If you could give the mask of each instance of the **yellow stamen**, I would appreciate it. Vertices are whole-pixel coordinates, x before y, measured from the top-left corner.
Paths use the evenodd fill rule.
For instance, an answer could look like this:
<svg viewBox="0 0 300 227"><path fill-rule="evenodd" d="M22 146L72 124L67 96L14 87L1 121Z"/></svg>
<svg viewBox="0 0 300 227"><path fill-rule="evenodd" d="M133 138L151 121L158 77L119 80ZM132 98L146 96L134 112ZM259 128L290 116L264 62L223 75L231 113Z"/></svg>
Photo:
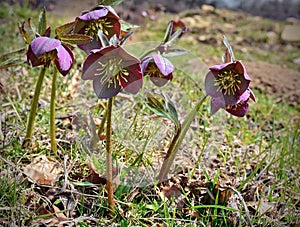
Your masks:
<svg viewBox="0 0 300 227"><path fill-rule="evenodd" d="M240 76L235 70L231 69L227 70L225 70L218 74L216 80L215 78L215 83L214 85L218 87L218 91L220 91L224 92L225 95L232 95L236 93L236 91L240 89L241 79L240 81Z"/></svg>

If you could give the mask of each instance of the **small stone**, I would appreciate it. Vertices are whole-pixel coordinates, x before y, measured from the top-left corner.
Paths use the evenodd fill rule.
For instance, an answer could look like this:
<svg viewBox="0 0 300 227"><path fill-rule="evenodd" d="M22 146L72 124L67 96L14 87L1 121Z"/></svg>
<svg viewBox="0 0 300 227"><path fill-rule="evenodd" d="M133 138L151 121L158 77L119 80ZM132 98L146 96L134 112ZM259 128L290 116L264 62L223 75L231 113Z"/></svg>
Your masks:
<svg viewBox="0 0 300 227"><path fill-rule="evenodd" d="M293 42L300 41L300 24L295 24L293 25L286 25L283 30L281 36L282 40L287 41Z"/></svg>
<svg viewBox="0 0 300 227"><path fill-rule="evenodd" d="M297 58L293 60L294 63L300 65L300 58Z"/></svg>
<svg viewBox="0 0 300 227"><path fill-rule="evenodd" d="M215 7L211 5L203 4L201 7L201 9L205 12L213 12L215 9Z"/></svg>

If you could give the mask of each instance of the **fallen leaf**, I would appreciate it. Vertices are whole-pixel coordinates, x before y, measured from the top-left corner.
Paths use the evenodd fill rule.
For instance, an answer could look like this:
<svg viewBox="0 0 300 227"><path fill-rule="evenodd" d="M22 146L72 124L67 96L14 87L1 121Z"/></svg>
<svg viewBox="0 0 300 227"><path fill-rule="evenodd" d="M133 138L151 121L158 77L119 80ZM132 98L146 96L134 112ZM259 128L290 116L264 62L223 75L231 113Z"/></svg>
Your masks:
<svg viewBox="0 0 300 227"><path fill-rule="evenodd" d="M42 185L50 185L50 186L54 185L57 180L61 174L62 170L58 162L51 161L47 159L45 155L34 158L32 162L24 168L24 174L29 177L29 179L33 181L35 183Z"/></svg>

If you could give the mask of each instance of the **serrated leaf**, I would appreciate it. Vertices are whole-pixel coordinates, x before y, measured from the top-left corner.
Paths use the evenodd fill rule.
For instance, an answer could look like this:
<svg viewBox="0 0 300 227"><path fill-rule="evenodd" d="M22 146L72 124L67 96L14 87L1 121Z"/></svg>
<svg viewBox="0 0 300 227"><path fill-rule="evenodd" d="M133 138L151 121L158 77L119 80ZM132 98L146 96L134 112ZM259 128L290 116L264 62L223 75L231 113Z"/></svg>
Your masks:
<svg viewBox="0 0 300 227"><path fill-rule="evenodd" d="M46 10L47 9L43 8L39 15L38 24L38 33L42 36L46 30Z"/></svg>
<svg viewBox="0 0 300 227"><path fill-rule="evenodd" d="M185 49L177 48L169 48L166 53L165 51L162 55L165 57L171 57L180 56L188 53L189 51Z"/></svg>
<svg viewBox="0 0 300 227"><path fill-rule="evenodd" d="M228 55L229 53L232 62L236 60L235 59L233 51L231 45L230 45L228 40L227 40L226 36L223 36L223 43L226 47L227 49L225 53L225 56L223 57L223 61L225 60L226 62L226 59L230 57L226 56L226 54Z"/></svg>
<svg viewBox="0 0 300 227"><path fill-rule="evenodd" d="M59 37L60 41L64 43L72 44L76 45L83 44L90 42L94 39L93 38L89 36L81 34L64 34Z"/></svg>
<svg viewBox="0 0 300 227"><path fill-rule="evenodd" d="M59 36L63 34L65 34L71 32L74 26L75 22L74 20L73 22L67 23L56 28L55 31L56 35Z"/></svg>
<svg viewBox="0 0 300 227"><path fill-rule="evenodd" d="M120 19L121 29L123 31L129 32L128 31L131 29L138 28L141 26L131 24L125 21L121 20Z"/></svg>
<svg viewBox="0 0 300 227"><path fill-rule="evenodd" d="M114 6L118 5L124 1L125 0L98 0L98 3L101 5L105 5Z"/></svg>

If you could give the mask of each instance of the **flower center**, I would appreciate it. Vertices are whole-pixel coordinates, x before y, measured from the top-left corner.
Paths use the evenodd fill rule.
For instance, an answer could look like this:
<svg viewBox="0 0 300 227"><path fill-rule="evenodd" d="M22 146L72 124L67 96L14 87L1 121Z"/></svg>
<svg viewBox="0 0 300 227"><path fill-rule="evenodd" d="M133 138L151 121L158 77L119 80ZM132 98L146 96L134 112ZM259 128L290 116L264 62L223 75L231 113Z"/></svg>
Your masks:
<svg viewBox="0 0 300 227"><path fill-rule="evenodd" d="M39 56L39 59L45 64L50 64L51 61L56 59L57 58L57 54L56 50L52 50L52 51L44 53L43 54Z"/></svg>
<svg viewBox="0 0 300 227"><path fill-rule="evenodd" d="M236 110L241 106L245 104L247 102L240 102L234 105L226 105L226 109L229 110Z"/></svg>
<svg viewBox="0 0 300 227"><path fill-rule="evenodd" d="M97 37L98 33L98 30L100 30L107 36L109 35L109 31L108 30L113 26L110 21L107 20L107 18L103 19L94 20L90 21L88 26L87 26L85 30L85 34L93 37Z"/></svg>
<svg viewBox="0 0 300 227"><path fill-rule="evenodd" d="M148 65L147 70L146 68L145 74L150 76L155 77L163 78L164 76L157 67L155 63L154 62L150 62Z"/></svg>
<svg viewBox="0 0 300 227"><path fill-rule="evenodd" d="M240 87L241 82L240 77L240 76L235 70L231 69L227 70L224 70L220 73L218 74L216 79L215 80L215 86L218 86L218 91L222 91L226 96L226 94L231 95L235 94L235 93Z"/></svg>
<svg viewBox="0 0 300 227"><path fill-rule="evenodd" d="M113 83L113 85L116 88L117 85L120 85L120 81L121 77L125 82L129 82L128 81L126 78L129 74L127 70L123 68L122 64L122 60L123 59L119 60L111 58L104 62L104 63L99 61L100 68L99 68L96 70L100 72L98 73L96 73L95 76L99 76L101 77L100 81L102 84L107 83L109 88Z"/></svg>

